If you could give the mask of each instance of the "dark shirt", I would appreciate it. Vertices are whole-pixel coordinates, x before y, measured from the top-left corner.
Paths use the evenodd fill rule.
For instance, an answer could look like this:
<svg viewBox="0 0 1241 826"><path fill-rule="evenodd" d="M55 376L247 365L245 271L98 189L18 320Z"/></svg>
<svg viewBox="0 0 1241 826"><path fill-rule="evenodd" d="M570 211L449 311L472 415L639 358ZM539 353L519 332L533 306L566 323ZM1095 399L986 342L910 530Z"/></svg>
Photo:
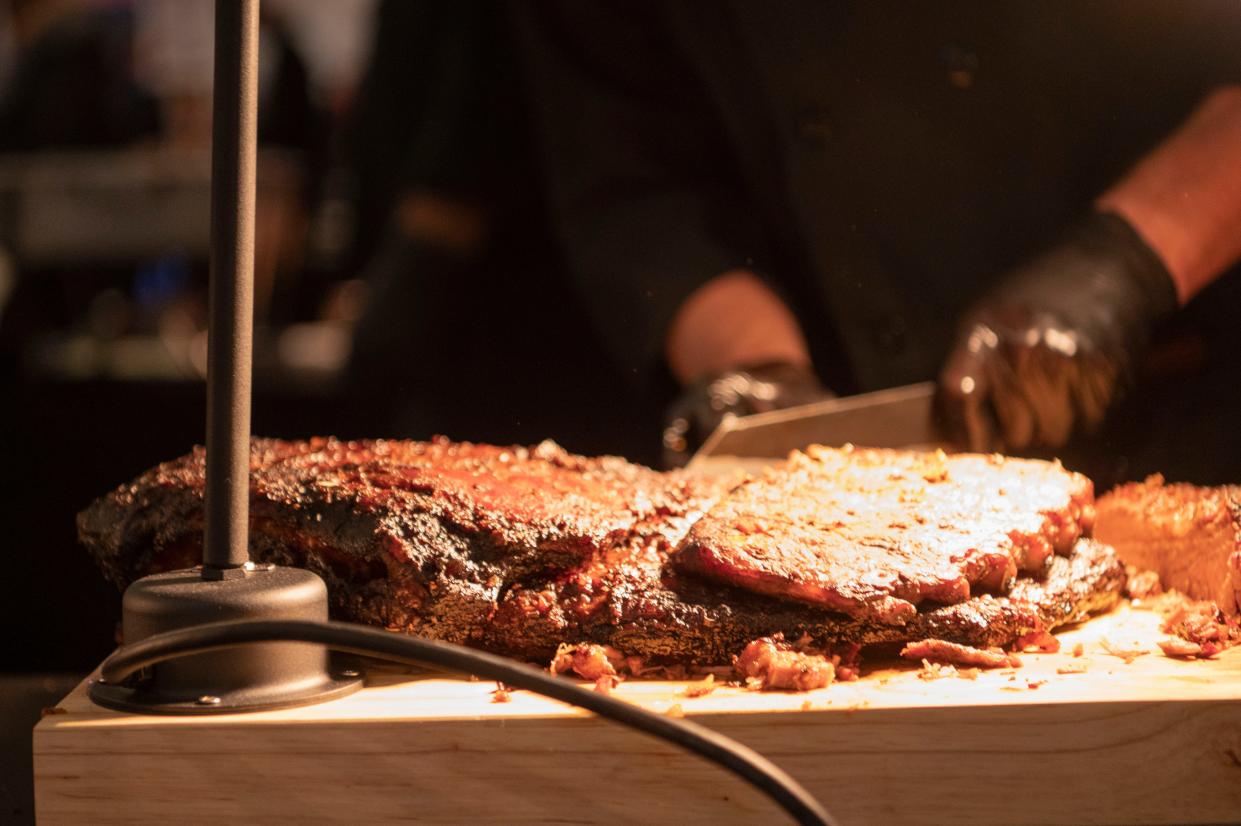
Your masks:
<svg viewBox="0 0 1241 826"><path fill-rule="evenodd" d="M564 2L517 3L532 100L558 237L581 294L622 369L644 376L661 363L665 333L680 303L699 285L730 268L753 268L784 294L808 334L817 367L832 388L846 393L928 378L938 369L959 314L996 276L1055 239L1119 175L1187 115L1210 87L1239 78L1235 45L1241 14L1228 2L920 3L787 0L776 2Z"/></svg>

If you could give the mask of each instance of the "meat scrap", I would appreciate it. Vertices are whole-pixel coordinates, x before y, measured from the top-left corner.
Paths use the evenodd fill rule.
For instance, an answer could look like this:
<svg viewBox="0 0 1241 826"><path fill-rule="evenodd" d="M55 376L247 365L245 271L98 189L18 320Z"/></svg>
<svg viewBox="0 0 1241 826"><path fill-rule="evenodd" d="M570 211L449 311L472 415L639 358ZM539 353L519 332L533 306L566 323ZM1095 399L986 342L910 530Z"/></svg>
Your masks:
<svg viewBox="0 0 1241 826"><path fill-rule="evenodd" d="M582 643L577 645L563 644L559 647L548 668L552 674L565 674L571 672L586 680L598 681L604 678L614 678L618 676L617 666L625 664L625 658L621 653L608 646Z"/></svg>
<svg viewBox="0 0 1241 826"><path fill-rule="evenodd" d="M998 647L983 649L958 644L937 639L928 639L907 644L899 653L902 658L942 665L984 668L988 669L1014 667L1022 665L1020 659Z"/></svg>
<svg viewBox="0 0 1241 826"><path fill-rule="evenodd" d="M491 693L493 703L507 703L511 701L511 694L513 689L503 682L497 681L496 687Z"/></svg>
<svg viewBox="0 0 1241 826"><path fill-rule="evenodd" d="M1203 648L1200 644L1176 637L1158 640L1157 644L1166 656L1175 658L1196 659L1205 656Z"/></svg>
<svg viewBox="0 0 1241 826"><path fill-rule="evenodd" d="M961 603L978 591L1008 592L1018 571L1043 572L1055 552L1067 554L1093 523L1093 488L1090 480L1055 463L981 455L812 446L791 455L786 463L740 485L711 508L690 530L673 559L680 570L754 592L802 602L880 623L901 625L911 621L923 599L945 604Z"/></svg>
<svg viewBox="0 0 1241 826"><path fill-rule="evenodd" d="M1113 642L1105 638L1100 640L1100 647L1108 654L1122 659L1126 665L1130 664L1139 657L1150 653L1147 649L1128 647Z"/></svg>
<svg viewBox="0 0 1241 826"><path fill-rule="evenodd" d="M845 642L832 647L832 656L835 667L835 680L842 682L849 682L856 681L860 675L861 655L862 647L859 643Z"/></svg>
<svg viewBox="0 0 1241 826"><path fill-rule="evenodd" d="M713 692L716 687L714 674L707 674L705 678L699 681L690 684L686 686L683 693L686 697L693 698L704 696Z"/></svg>
<svg viewBox="0 0 1241 826"><path fill-rule="evenodd" d="M1060 643L1058 639L1047 631L1039 629L1019 637L1013 645L1014 650L1026 653L1057 653L1060 649Z"/></svg>
<svg viewBox="0 0 1241 826"><path fill-rule="evenodd" d="M752 640L735 660L734 667L737 674L750 685L754 685L761 690L775 690L808 691L825 687L834 681L837 658L833 659L824 653L810 650L799 650L784 640L783 634Z"/></svg>
<svg viewBox="0 0 1241 826"><path fill-rule="evenodd" d="M1235 615L1241 610L1241 486L1203 487L1180 483L1166 483L1162 476L1154 475L1142 482L1122 485L1100 498L1097 505L1096 538L1115 547L1123 560L1139 569L1155 572L1165 589L1180 591L1195 599L1214 601L1226 614Z"/></svg>
<svg viewBox="0 0 1241 826"><path fill-rule="evenodd" d="M1174 635L1172 639L1158 642L1165 655L1176 657L1209 658L1230 647L1241 644L1241 624L1236 617L1228 616L1213 602L1184 600L1167 614L1161 627L1163 632Z"/></svg>

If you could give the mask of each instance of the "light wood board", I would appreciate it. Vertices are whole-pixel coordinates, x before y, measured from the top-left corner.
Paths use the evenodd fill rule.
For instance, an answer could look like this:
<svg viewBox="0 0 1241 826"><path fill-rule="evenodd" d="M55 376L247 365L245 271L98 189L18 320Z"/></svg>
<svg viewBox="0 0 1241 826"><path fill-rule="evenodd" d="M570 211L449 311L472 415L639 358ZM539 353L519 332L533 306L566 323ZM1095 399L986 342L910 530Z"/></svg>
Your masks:
<svg viewBox="0 0 1241 826"><path fill-rule="evenodd" d="M206 718L160 718L111 712L91 705L82 684L34 729L36 794L39 823L240 822L758 823L783 822L776 808L731 775L656 741L530 693L514 692L509 703L492 702L494 684L376 669L368 674L368 688L350 697L310 708ZM684 696L685 682L627 681L616 694L659 712L682 713L760 750L805 784L843 824L942 823L1172 824L1241 822L1241 648L1213 660L1184 662L1161 656L1157 615L1125 607L1062 634L1062 653L1025 655L1022 669L922 680L917 667L892 664L870 669L861 680L805 694L763 693L724 687L698 699ZM1150 651L1127 662L1105 649Z"/></svg>

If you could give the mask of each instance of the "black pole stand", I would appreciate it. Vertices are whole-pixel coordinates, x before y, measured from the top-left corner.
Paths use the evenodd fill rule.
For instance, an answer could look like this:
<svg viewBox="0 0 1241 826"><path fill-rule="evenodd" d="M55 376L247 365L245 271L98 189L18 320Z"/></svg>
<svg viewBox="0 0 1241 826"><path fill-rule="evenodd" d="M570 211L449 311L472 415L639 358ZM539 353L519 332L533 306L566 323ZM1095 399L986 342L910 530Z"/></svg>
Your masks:
<svg viewBox="0 0 1241 826"><path fill-rule="evenodd" d="M327 620L327 589L318 575L302 569L256 564L249 560L249 485L259 0L216 0L212 148L211 257L209 296L205 522L202 566L145 577L128 586L123 599L123 638L130 644L159 633L211 622L246 619ZM91 686L90 697L101 706L146 713L187 714L239 712L309 704L349 694L362 684L356 673L331 674L327 649L314 644L275 642L185 656L155 665L120 685L98 680Z"/></svg>

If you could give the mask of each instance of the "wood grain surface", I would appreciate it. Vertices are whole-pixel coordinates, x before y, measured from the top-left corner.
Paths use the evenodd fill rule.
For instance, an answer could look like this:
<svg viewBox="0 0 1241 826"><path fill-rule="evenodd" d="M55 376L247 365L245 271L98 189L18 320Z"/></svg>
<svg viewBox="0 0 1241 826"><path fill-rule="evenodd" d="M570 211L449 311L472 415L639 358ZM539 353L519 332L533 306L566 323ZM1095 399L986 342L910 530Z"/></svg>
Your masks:
<svg viewBox="0 0 1241 826"><path fill-rule="evenodd" d="M237 822L767 823L784 821L775 807L726 772L664 744L527 692L514 692L508 703L493 703L494 684L376 668L369 671L367 689L318 707L208 718L149 717L108 711L91 705L82 684L37 725L34 736L37 809L40 823ZM805 784L842 824L941 823L1038 824L1156 824L1241 823L1241 648L1207 661L1175 661L1158 652L1158 616L1126 607L1061 634L1062 653L1024 655L1022 668L927 680L914 664L873 663L861 679L805 694L760 693L724 686L702 697L687 697L682 682L627 681L616 694L658 712L683 714L760 750Z"/></svg>

